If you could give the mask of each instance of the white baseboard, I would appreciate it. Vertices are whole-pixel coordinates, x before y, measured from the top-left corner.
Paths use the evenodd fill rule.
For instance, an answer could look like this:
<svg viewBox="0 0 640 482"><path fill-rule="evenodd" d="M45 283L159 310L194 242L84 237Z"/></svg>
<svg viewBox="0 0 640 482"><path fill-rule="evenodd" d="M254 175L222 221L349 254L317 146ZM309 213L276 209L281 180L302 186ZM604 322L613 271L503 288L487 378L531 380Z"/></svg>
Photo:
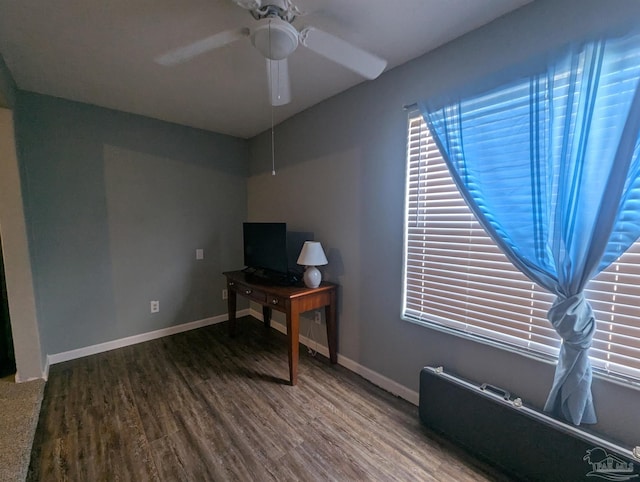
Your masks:
<svg viewBox="0 0 640 482"><path fill-rule="evenodd" d="M49 366L55 364L91 355L160 338L218 323L228 320L228 314L213 317L173 326L153 331L106 342L81 348L55 354L48 355L45 366L45 380L48 375ZM249 315L249 309L245 309L237 312L236 316L239 317Z"/></svg>
<svg viewBox="0 0 640 482"><path fill-rule="evenodd" d="M398 383L393 380L365 367L354 361L342 355L338 354L338 363L348 369L387 391L417 406L419 402L419 396L418 392L412 390ZM328 358L329 356L328 347L320 344L304 336L299 336L300 343ZM272 320L271 327L282 333L286 334L286 327ZM263 320L262 313L251 308L249 314L255 318Z"/></svg>
<svg viewBox="0 0 640 482"><path fill-rule="evenodd" d="M30 377L26 379L22 379L17 372L14 377L16 383L22 383L29 382L35 380L39 380L44 379L46 382L46 377L44 376L44 372L42 377Z"/></svg>
<svg viewBox="0 0 640 482"><path fill-rule="evenodd" d="M417 406L419 402L419 393L408 388L389 378L359 364L349 358L338 355L338 363L387 391Z"/></svg>
<svg viewBox="0 0 640 482"><path fill-rule="evenodd" d="M119 339L47 356L42 378L47 379L50 365L55 364L144 342L222 322L228 320L227 314L209 318ZM419 398L418 392L412 390L338 353L338 363L387 391L417 406ZM330 357L328 348L305 336L299 337L301 343L326 357ZM242 310L237 312L237 317L249 315L263 321L262 313L251 308ZM273 321L271 326L282 333L286 334L286 327L279 323Z"/></svg>

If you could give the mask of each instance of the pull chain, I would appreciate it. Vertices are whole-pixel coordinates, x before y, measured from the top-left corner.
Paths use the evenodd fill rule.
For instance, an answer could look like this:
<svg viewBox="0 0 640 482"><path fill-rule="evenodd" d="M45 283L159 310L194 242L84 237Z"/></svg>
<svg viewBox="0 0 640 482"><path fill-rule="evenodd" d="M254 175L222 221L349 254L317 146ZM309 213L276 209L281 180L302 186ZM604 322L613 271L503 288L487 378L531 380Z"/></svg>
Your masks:
<svg viewBox="0 0 640 482"><path fill-rule="evenodd" d="M271 107L271 143L272 165L272 176L276 176L275 165L275 152L274 131L274 115L273 113L274 109L272 105Z"/></svg>
<svg viewBox="0 0 640 482"><path fill-rule="evenodd" d="M273 94L273 90L275 86L279 93L279 85L280 84L274 86L274 82L272 69L273 67L272 65L273 61L271 58L271 45L272 47L271 38L271 19L269 22L269 29L268 33L269 37L269 83L271 88L270 91L271 117L271 146L272 168L272 176L276 176L275 165L275 154L274 131L274 117ZM277 82L279 83L279 77Z"/></svg>

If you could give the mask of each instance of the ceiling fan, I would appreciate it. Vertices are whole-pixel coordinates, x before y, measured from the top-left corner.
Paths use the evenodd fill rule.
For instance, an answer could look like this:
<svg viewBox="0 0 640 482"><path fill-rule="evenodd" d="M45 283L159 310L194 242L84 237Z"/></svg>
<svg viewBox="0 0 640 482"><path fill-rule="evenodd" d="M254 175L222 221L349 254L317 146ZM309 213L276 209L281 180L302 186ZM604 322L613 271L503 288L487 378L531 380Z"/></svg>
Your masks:
<svg viewBox="0 0 640 482"><path fill-rule="evenodd" d="M290 22L303 13L289 0L231 0L237 5L249 11L257 21L253 28L244 27L223 31L185 46L174 49L156 58L157 63L167 66L175 65L189 60L208 51L222 47L233 42L249 36L253 45L266 58L267 74L271 104L275 107L289 103L291 98L287 58L301 45L320 55L353 71L368 79L374 79L380 75L386 66L386 61L341 39L319 29L309 26L305 27L298 31Z"/></svg>

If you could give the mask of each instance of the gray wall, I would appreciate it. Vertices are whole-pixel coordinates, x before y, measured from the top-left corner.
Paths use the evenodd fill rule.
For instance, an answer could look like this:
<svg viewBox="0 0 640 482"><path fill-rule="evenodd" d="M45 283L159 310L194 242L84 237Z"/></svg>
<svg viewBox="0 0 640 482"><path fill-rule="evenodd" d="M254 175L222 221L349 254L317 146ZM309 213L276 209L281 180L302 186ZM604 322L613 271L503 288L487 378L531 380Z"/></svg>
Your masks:
<svg viewBox="0 0 640 482"><path fill-rule="evenodd" d="M247 141L115 111L31 93L18 92L16 112L16 134L39 325L43 354L54 354L226 313L226 303L220 298L224 282L221 272L242 265L242 237L241 222L246 216L248 158ZM149 300L160 300L160 313L150 314ZM195 261L196 248L204 248L205 260Z"/></svg>
<svg viewBox="0 0 640 482"><path fill-rule="evenodd" d="M441 365L471 380L491 382L509 389L537 407L543 406L554 375L552 365L400 320L406 145L406 114L401 107L453 88L480 85L495 73L518 65L587 32L611 28L640 18L640 1L607 2L596 0L547 1L539 0L431 53L324 102L279 125L275 134L278 175L272 178L268 132L250 140L251 175L248 186L248 214L250 220L283 220L299 231L313 231L326 250L330 264L323 269L326 277L340 284L339 353L413 390L418 390L418 372L424 365ZM640 391L599 379L594 380L594 395L600 422L594 429L628 444L638 444Z"/></svg>

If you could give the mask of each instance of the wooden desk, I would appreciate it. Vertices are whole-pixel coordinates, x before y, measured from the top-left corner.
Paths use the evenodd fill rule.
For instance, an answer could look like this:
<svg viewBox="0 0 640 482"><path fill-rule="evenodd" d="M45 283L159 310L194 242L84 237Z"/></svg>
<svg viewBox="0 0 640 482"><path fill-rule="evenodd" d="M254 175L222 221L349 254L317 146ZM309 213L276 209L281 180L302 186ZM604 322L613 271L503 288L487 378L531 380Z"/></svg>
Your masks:
<svg viewBox="0 0 640 482"><path fill-rule="evenodd" d="M250 282L244 272L240 271L222 273L227 277L228 301L229 331L231 336L235 336L236 326L236 303L238 294L262 305L265 326L270 327L272 309L286 314L289 366L289 376L291 385L295 385L297 381L299 350L299 323L300 313L325 307L328 345L331 364L337 363L337 287L334 283L323 282L319 287L314 289L303 287L268 285L270 284L257 282L252 278Z"/></svg>

